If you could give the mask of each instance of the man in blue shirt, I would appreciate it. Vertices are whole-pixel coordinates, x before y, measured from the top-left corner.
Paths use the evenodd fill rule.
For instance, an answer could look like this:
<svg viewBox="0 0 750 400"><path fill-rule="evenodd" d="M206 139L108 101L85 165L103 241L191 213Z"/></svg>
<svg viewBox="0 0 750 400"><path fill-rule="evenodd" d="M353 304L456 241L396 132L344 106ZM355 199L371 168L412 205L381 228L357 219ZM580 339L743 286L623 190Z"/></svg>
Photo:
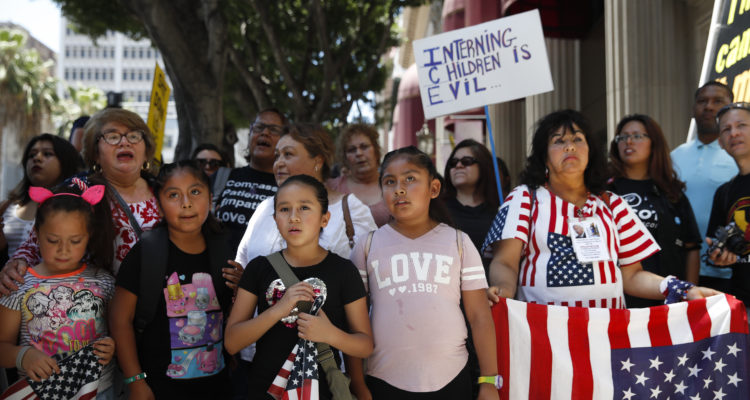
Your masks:
<svg viewBox="0 0 750 400"><path fill-rule="evenodd" d="M674 167L680 177L686 184L686 195L692 206L700 232L705 233L708 225L714 194L718 187L729 180L738 173L738 168L730 155L720 147L718 140L719 133L716 115L721 108L733 101L733 93L729 87L719 82L711 81L702 86L696 91L693 114L697 128L697 139L683 144L672 151L671 155ZM726 292L730 290L731 269L726 268L720 269L707 265L702 259L700 269L700 285L709 287ZM705 254L707 247L705 241L702 245L701 254ZM714 236L711 231L708 236Z"/></svg>

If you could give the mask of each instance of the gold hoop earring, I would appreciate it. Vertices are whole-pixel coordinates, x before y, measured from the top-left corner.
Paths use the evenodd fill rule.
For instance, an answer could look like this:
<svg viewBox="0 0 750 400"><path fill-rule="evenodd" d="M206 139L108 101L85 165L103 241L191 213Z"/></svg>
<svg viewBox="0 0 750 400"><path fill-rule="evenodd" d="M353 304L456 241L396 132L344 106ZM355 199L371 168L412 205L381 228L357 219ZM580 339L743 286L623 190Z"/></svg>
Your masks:
<svg viewBox="0 0 750 400"><path fill-rule="evenodd" d="M151 165L150 166L150 161L149 163L148 161L144 163L142 167L142 170L149 170Z"/></svg>
<svg viewBox="0 0 750 400"><path fill-rule="evenodd" d="M98 164L94 164L91 169L95 173L100 173L102 170L101 166Z"/></svg>
<svg viewBox="0 0 750 400"><path fill-rule="evenodd" d="M317 164L314 168L314 171L317 173L319 169L318 165Z"/></svg>

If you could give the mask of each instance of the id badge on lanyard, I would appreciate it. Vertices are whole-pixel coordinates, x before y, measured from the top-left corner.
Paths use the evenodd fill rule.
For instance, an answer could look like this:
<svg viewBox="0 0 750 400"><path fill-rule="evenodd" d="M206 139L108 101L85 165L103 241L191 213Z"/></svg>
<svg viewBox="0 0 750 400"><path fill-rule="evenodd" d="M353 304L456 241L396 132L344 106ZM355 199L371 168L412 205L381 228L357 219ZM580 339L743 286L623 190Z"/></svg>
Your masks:
<svg viewBox="0 0 750 400"><path fill-rule="evenodd" d="M568 227L574 251L579 262L583 263L587 263L610 260L610 255L606 243L604 226L596 217L588 217L586 218L572 218L568 219Z"/></svg>

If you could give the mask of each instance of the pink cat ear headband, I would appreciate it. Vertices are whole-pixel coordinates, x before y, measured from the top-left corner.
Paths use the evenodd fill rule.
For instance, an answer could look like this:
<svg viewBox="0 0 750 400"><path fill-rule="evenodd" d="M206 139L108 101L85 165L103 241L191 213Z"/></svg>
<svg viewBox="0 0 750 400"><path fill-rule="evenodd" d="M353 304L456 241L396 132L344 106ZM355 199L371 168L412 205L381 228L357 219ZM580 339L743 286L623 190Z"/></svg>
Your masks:
<svg viewBox="0 0 750 400"><path fill-rule="evenodd" d="M55 194L43 187L29 187L29 195L32 200L40 204L52 197L67 196L80 197L92 206L100 202L104 195L105 191L105 185L97 185L87 188L82 195L79 195L71 193L59 193Z"/></svg>

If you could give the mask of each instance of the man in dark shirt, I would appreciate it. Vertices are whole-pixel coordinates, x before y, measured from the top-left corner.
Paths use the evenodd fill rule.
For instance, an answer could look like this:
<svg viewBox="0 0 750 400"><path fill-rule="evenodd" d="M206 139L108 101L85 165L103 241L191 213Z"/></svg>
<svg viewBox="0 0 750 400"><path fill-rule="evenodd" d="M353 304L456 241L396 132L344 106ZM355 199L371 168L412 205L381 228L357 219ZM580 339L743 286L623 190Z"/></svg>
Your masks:
<svg viewBox="0 0 750 400"><path fill-rule="evenodd" d="M267 109L259 112L251 128L247 158L249 165L231 170L225 185L219 194L215 212L217 217L230 231L230 244L232 249L237 249L246 228L247 224L258 205L267 197L275 195L277 188L272 169L274 161L274 153L276 145L282 132L283 126L286 122L284 117L277 109Z"/></svg>

